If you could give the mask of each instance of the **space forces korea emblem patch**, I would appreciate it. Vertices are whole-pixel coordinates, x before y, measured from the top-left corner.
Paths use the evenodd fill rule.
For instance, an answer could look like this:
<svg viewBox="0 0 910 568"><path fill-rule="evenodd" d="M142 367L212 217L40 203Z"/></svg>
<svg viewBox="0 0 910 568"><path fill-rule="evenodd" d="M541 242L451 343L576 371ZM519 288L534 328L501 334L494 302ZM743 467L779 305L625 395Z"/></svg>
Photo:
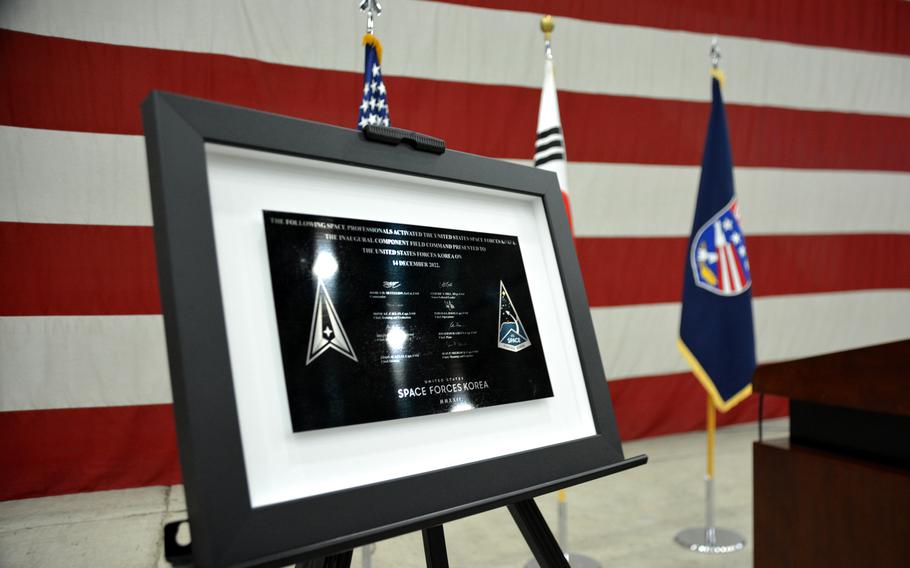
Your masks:
<svg viewBox="0 0 910 568"><path fill-rule="evenodd" d="M737 296L751 287L751 275L745 239L740 223L740 217L736 198L734 198L699 229L692 241L690 259L693 276L697 286L721 296Z"/></svg>

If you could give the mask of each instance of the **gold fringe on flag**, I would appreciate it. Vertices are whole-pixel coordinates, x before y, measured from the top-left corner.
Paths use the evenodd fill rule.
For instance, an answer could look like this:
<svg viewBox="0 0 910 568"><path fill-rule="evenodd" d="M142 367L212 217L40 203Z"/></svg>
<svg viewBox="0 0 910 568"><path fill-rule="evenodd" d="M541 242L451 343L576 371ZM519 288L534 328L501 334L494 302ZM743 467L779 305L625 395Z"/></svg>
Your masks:
<svg viewBox="0 0 910 568"><path fill-rule="evenodd" d="M362 43L364 46L368 45L372 45L375 49L377 53L377 58L380 64L382 63L382 47L381 43L377 37L372 34L368 33L364 35Z"/></svg>
<svg viewBox="0 0 910 568"><path fill-rule="evenodd" d="M722 70L718 68L712 68L710 72L711 76L717 79L720 84L720 88L724 88L725 84L725 76Z"/></svg>

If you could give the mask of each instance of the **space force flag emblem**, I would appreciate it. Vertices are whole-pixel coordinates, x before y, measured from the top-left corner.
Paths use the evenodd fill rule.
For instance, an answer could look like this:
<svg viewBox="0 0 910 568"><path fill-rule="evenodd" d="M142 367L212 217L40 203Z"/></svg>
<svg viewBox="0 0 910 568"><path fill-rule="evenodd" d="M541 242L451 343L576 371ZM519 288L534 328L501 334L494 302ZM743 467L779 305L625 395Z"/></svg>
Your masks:
<svg viewBox="0 0 910 568"><path fill-rule="evenodd" d="M317 281L316 296L311 325L306 365L308 365L331 348L356 362L358 361L347 335L323 281L320 277Z"/></svg>
<svg viewBox="0 0 910 568"><path fill-rule="evenodd" d="M499 316L498 347L507 351L516 352L523 350L531 345L529 338L506 289L502 281L500 281L499 304Z"/></svg>
<svg viewBox="0 0 910 568"><path fill-rule="evenodd" d="M699 229L691 241L690 258L693 277L697 286L722 296L732 296L741 294L751 286L751 276L745 239L740 226L740 219L737 202L734 198Z"/></svg>

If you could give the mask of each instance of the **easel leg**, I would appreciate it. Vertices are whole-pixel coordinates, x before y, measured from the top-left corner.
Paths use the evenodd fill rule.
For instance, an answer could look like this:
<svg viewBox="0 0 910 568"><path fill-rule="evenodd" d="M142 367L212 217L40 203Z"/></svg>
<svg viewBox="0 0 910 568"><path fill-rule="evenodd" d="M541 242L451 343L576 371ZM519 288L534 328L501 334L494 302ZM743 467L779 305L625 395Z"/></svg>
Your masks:
<svg viewBox="0 0 910 568"><path fill-rule="evenodd" d="M353 550L348 551L325 557L307 560L296 564L294 568L350 568L353 554Z"/></svg>
<svg viewBox="0 0 910 568"><path fill-rule="evenodd" d="M439 525L422 531L426 564L427 568L449 568L443 526Z"/></svg>
<svg viewBox="0 0 910 568"><path fill-rule="evenodd" d="M541 568L570 568L568 561L542 516L539 509L533 499L528 499L508 506L509 511Z"/></svg>

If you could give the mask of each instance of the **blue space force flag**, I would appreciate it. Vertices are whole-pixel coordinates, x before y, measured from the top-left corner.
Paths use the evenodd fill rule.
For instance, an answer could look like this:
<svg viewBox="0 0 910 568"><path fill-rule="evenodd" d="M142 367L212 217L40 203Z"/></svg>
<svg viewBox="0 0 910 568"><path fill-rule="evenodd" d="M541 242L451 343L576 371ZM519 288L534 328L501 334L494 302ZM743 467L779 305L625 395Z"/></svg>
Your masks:
<svg viewBox="0 0 910 568"><path fill-rule="evenodd" d="M751 379L756 363L751 294L751 274L745 237L740 224L740 217L734 187L732 159L720 83L716 77L712 81L712 103L695 212L685 265L679 347L697 377L709 394L716 408L724 413L751 393Z"/></svg>
<svg viewBox="0 0 910 568"><path fill-rule="evenodd" d="M386 87L383 81L381 70L382 46L378 39L372 34L367 33L362 40L365 47L365 69L362 101L359 109L357 127L360 130L368 124L376 124L386 126L390 126L390 119Z"/></svg>

